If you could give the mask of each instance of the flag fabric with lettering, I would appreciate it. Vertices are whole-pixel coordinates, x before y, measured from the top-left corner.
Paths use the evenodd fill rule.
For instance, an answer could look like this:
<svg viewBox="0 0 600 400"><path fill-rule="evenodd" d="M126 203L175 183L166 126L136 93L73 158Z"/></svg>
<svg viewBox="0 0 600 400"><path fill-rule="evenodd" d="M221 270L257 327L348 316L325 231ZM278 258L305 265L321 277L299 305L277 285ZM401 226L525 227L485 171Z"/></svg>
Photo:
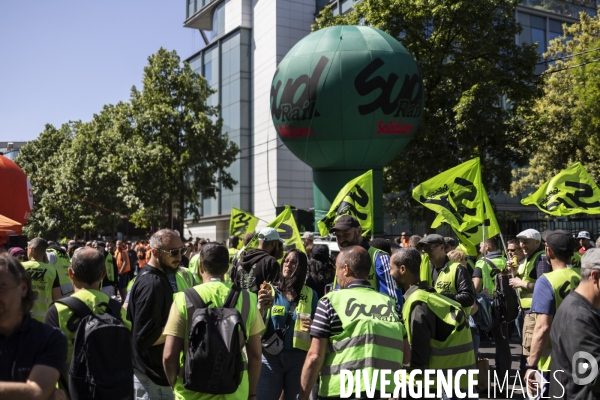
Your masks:
<svg viewBox="0 0 600 400"><path fill-rule="evenodd" d="M538 190L526 198L521 200L521 204L526 205L536 205L541 211L554 216L566 216L580 213L591 214L600 214L600 190L595 182L582 165L577 162L561 172L551 179L543 184Z"/></svg>
<svg viewBox="0 0 600 400"><path fill-rule="evenodd" d="M284 246L286 251L296 248L305 253L306 253L302 239L297 227L294 217L291 210L290 206L286 206L283 212L278 215L275 219L266 226L271 227L276 229L281 237L285 242ZM258 239L256 235L247 246L248 249L258 247Z"/></svg>
<svg viewBox="0 0 600 400"><path fill-rule="evenodd" d="M488 239L500 234L500 228L496 218L487 193L483 189L484 205L483 213L484 217L484 223L465 231L459 231L453 228L453 230L459 240L467 249L467 254L471 256L477 256L477 247L483 240L483 228L485 225L485 238Z"/></svg>
<svg viewBox="0 0 600 400"><path fill-rule="evenodd" d="M368 170L365 174L361 175L347 183L338 194L332 204L326 216L318 222L319 233L323 236L329 235L329 230L334 224L338 216L348 214L353 216L359 221L364 236L371 234L374 230L373 205L373 177L372 170Z"/></svg>
<svg viewBox="0 0 600 400"><path fill-rule="evenodd" d="M253 215L245 211L236 208L232 208L231 212L230 223L230 236L237 236L242 239L245 234L250 232L254 233L255 230L258 223L259 219ZM240 241L238 248L241 248L242 244L241 240Z"/></svg>
<svg viewBox="0 0 600 400"><path fill-rule="evenodd" d="M453 229L464 232L483 224L484 195L485 191L481 181L480 158L474 158L442 173L418 185L413 191L413 198L426 207L431 209L440 215L431 227L437 227L443 221L447 222Z"/></svg>

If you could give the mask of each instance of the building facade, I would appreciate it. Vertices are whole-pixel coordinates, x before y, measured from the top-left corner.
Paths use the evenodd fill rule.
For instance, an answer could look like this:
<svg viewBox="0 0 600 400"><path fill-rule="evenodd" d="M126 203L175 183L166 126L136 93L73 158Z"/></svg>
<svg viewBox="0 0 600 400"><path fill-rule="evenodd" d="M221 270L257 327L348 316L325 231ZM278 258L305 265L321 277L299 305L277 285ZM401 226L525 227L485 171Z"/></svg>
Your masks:
<svg viewBox="0 0 600 400"><path fill-rule="evenodd" d="M317 10L317 1L310 0L186 0L187 18L184 23L184 27L199 30L205 41L205 46L187 59L193 69L203 75L217 92L210 99L211 105L221 104L221 116L223 120L223 132L242 149L238 159L228 170L238 182L234 190L223 190L214 198L203 198L203 216L197 224L187 220L184 235L222 241L228 236L230 213L232 206L252 213L262 220L258 227L264 226L276 217L276 207L290 205L306 210L313 206L312 170L292 154L280 140L271 121L270 106L271 82L278 64L292 47L309 33Z"/></svg>
<svg viewBox="0 0 600 400"><path fill-rule="evenodd" d="M203 216L198 224L188 220L184 235L222 241L228 236L230 212L232 206L252 213L262 220L259 228L276 217L276 207L291 205L301 209L313 208L312 170L292 154L279 139L271 121L270 106L271 81L278 64L292 47L310 32L316 13L328 4L332 8L334 15L348 13L357 0L186 0L186 19L183 26L199 31L204 41L204 47L187 59L193 69L203 75L217 92L209 100L212 105L221 104L223 131L242 149L238 159L228 170L239 183L233 190L223 190L214 198L203 198ZM580 11L596 16L600 0L523 0L515 16L524 29L516 38L517 43L537 43L540 56L547 50L549 41L563 34L562 24L577 23ZM530 207L521 206L519 198L500 193L493 198L497 217L509 238L525 227L545 227L553 229L540 213ZM388 235L397 236L403 231L423 233L426 227L406 224L392 224L390 218L385 218L385 230ZM582 228L600 234L600 221L569 222L573 231ZM542 62L537 67L537 74L544 72L548 65ZM564 222L556 221L564 228Z"/></svg>

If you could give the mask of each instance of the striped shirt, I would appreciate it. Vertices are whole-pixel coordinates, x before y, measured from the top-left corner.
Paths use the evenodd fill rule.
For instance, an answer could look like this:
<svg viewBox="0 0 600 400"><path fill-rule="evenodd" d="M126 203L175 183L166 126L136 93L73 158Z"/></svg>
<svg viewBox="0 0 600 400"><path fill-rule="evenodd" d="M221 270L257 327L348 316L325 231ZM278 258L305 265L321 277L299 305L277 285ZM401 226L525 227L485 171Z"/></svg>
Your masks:
<svg viewBox="0 0 600 400"><path fill-rule="evenodd" d="M312 324L310 333L312 337L323 338L327 338L343 333L343 328L342 323L337 313L326 296L319 300ZM372 288L368 281L357 279L348 284L347 288L341 290L345 290L357 287L363 287Z"/></svg>

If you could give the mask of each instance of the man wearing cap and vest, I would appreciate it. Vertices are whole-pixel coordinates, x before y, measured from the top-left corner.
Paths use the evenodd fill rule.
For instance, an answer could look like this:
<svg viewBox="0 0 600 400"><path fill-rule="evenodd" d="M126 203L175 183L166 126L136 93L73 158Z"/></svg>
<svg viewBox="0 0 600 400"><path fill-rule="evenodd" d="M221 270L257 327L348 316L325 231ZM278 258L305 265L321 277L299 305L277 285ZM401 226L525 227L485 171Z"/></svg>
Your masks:
<svg viewBox="0 0 600 400"><path fill-rule="evenodd" d="M503 271L506 269L506 260L502 255L498 249L497 237L496 237L485 240L487 241L481 243L481 248L485 250L485 256L476 262L473 277L473 281L476 293L485 293L488 297L492 297L495 286L494 279L495 273Z"/></svg>
<svg viewBox="0 0 600 400"><path fill-rule="evenodd" d="M329 232L335 234L339 248L342 249L351 246L362 246L368 253L371 260L371 269L366 279L374 289L393 298L399 314L402 304L401 290L396 289L390 274L389 258L388 254L369 245L362 236L362 229L357 219L350 215L343 215L337 219L334 225Z"/></svg>
<svg viewBox="0 0 600 400"><path fill-rule="evenodd" d="M522 333L522 339L523 357L521 358L522 370L524 366L524 358L529 356L531 340L535 324L535 316L530 311L533 297L533 293L536 282L543 274L552 272L552 268L548 262L544 248L541 244L541 234L536 230L530 228L519 233L517 236L526 259L520 265L518 271L518 276L509 280L510 286L520 291L521 307L524 314Z"/></svg>
<svg viewBox="0 0 600 400"><path fill-rule="evenodd" d="M388 369L392 371L402 369L402 365L410 362L410 350L405 330L396 311L395 302L391 297L375 291L367 279L372 268L371 255L361 246L344 246L336 259L336 277L341 290L331 292L320 299L311 328L312 341L302 371L300 392L298 398L302 400L308 400L312 388L320 373L319 398L340 398L341 369L348 369L355 375L354 371L361 370L368 375L378 394L382 388L389 393L393 391L394 384L392 379L391 386L383 387L379 378L373 383L373 370ZM365 392L355 393L353 388L351 398L366 398Z"/></svg>
<svg viewBox="0 0 600 400"><path fill-rule="evenodd" d="M467 269L459 263L449 260L444 249L446 243L443 236L436 234L430 234L419 241L418 248L428 255L430 260L428 285L433 287L437 292L459 303L465 310L466 316L470 315L470 310L475 301L475 295L471 278Z"/></svg>
<svg viewBox="0 0 600 400"><path fill-rule="evenodd" d="M41 238L35 238L28 242L27 253L29 261L23 262L22 264L26 271L30 274L32 283L32 290L37 291L38 295L31 311L31 316L40 322L44 322L45 316L52 302L62 297L58 275L54 267L47 263L46 251L48 247L47 241Z"/></svg>
<svg viewBox="0 0 600 400"><path fill-rule="evenodd" d="M527 359L527 371L525 376L529 375L531 370L550 371L550 354L552 348L550 344L550 331L554 316L566 296L577 287L580 281L580 268L573 268L570 264L573 252L574 239L570 234L561 232L550 232L545 239L546 243L545 250L552 267L552 272L543 274L536 282L531 308L531 314L535 316L535 326L531 342L530 353Z"/></svg>
<svg viewBox="0 0 600 400"><path fill-rule="evenodd" d="M188 345L188 323L190 318L185 293L177 293L174 298L167 323L164 330L166 338L163 354L164 369L170 385L177 399L215 399L256 400L256 391L261 368L261 354L262 350L260 334L264 328L264 324L260 314L256 295L246 290L242 290L239 296L235 307L240 313L244 322L246 343L246 351L243 356L244 362L248 367L244 369L241 382L234 393L227 395L217 395L192 391L184 387L183 374L185 367L184 355ZM223 282L224 276L228 269L228 262L229 254L226 247L217 243L209 243L202 246L199 268L204 283L193 287L202 300L211 307L222 307L232 288L232 284Z"/></svg>
<svg viewBox="0 0 600 400"><path fill-rule="evenodd" d="M443 370L476 369L471 331L469 327L468 317L460 304L434 291L426 282L420 281L420 273L421 255L415 248L401 248L393 254L391 261L391 273L396 283L404 289L405 302L403 308L403 317L411 347L410 365L407 370L418 369L436 369ZM467 375L462 375L460 381L461 392L465 393L468 386ZM452 398L452 393L446 396ZM437 387L435 381L433 387Z"/></svg>
<svg viewBox="0 0 600 400"><path fill-rule="evenodd" d="M126 310L121 308L119 303L114 304L108 296L100 291L100 284L105 274L105 258L101 252L92 248L86 247L74 253L69 270L69 275L74 287L74 294L70 296L83 302L93 313L105 313L107 304L120 309L121 319L127 328L131 329L131 324L126 317ZM45 319L46 324L60 328L67 338L68 346L66 357L67 371L72 359L73 346L80 319L74 316L74 311L59 300L50 307ZM132 390L133 388L133 376L132 378Z"/></svg>
<svg viewBox="0 0 600 400"><path fill-rule="evenodd" d="M54 245L48 247L47 252L50 252L54 254L56 258L56 262L53 264L51 263L56 270L58 275L61 291L63 297L70 296L73 292L73 286L70 278L68 270L70 265L70 258L66 252L58 246Z"/></svg>

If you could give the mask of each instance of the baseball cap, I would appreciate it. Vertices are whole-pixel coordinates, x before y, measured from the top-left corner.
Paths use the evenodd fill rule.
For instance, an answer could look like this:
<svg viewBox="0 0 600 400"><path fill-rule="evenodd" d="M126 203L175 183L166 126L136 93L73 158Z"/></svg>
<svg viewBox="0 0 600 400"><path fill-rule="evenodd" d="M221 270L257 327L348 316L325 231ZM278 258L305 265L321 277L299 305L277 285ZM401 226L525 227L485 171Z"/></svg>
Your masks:
<svg viewBox="0 0 600 400"><path fill-rule="evenodd" d="M267 241L273 241L278 240L282 243L286 243L285 242L280 236L276 229L275 229L271 227L267 227L265 228L264 228L260 231L258 236L258 240Z"/></svg>
<svg viewBox="0 0 600 400"><path fill-rule="evenodd" d="M555 232L550 233L545 240L548 247L555 253L559 255L572 256L575 240L569 233Z"/></svg>
<svg viewBox="0 0 600 400"><path fill-rule="evenodd" d="M325 245L321 245L319 244L314 246L311 253L311 257L316 260L321 262L324 264L330 263L331 262L329 256L329 248Z"/></svg>
<svg viewBox="0 0 600 400"><path fill-rule="evenodd" d="M578 234L577 239L591 239L590 235L588 231L580 231Z"/></svg>
<svg viewBox="0 0 600 400"><path fill-rule="evenodd" d="M534 229L526 229L518 234L516 237L520 239L533 239L539 241L541 240L541 236L540 232Z"/></svg>
<svg viewBox="0 0 600 400"><path fill-rule="evenodd" d="M314 233L310 232L306 231L308 232L304 232L303 236L302 234L302 239L305 239L314 240Z"/></svg>
<svg viewBox="0 0 600 400"><path fill-rule="evenodd" d="M568 231L560 229L558 229L553 231L551 230L544 230L546 231L542 232L541 237L543 241L547 241L548 236L554 233L558 233L565 234L571 236L571 235Z"/></svg>
<svg viewBox="0 0 600 400"><path fill-rule="evenodd" d="M359 227L360 225L357 219L350 215L343 215L337 219L335 224L328 232L333 233L337 230L345 231L350 229L351 228Z"/></svg>
<svg viewBox="0 0 600 400"><path fill-rule="evenodd" d="M591 268L600 269L600 248L589 248L583 256L581 260L581 268Z"/></svg>
<svg viewBox="0 0 600 400"><path fill-rule="evenodd" d="M19 247L14 247L10 249L10 255L14 257L17 257L18 255L25 254L25 250Z"/></svg>
<svg viewBox="0 0 600 400"><path fill-rule="evenodd" d="M420 249L426 245L435 244L446 244L444 237L438 234L430 234L420 240L417 247Z"/></svg>

